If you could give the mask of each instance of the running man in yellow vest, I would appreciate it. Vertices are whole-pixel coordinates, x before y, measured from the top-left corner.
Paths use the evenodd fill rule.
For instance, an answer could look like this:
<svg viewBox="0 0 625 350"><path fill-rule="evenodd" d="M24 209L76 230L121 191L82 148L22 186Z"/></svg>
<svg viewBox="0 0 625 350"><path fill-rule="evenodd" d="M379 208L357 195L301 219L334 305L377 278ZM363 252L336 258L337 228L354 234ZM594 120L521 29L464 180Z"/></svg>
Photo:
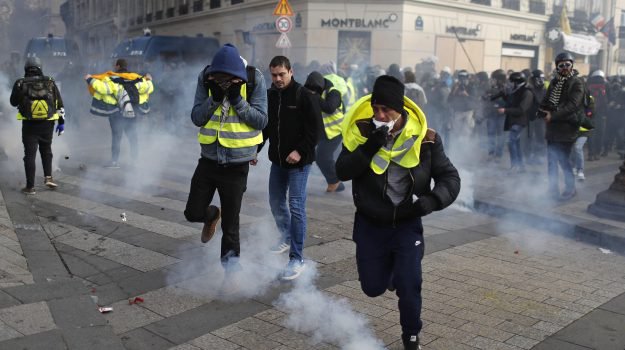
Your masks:
<svg viewBox="0 0 625 350"><path fill-rule="evenodd" d="M422 327L420 315L422 302L421 292L422 278L421 260L424 254L424 240L421 217L451 205L460 191L459 173L444 153L442 140L432 129L428 129L425 115L415 103L404 96L404 85L392 76L384 75L377 78L374 84L372 94L362 97L347 114L343 131L343 149L336 163L337 173L342 181L351 180L356 212L353 231L353 239L356 244L356 261L362 290L367 296L374 297L381 295L388 289L397 292L404 350L419 350L419 333Z"/></svg>
<svg viewBox="0 0 625 350"><path fill-rule="evenodd" d="M342 94L336 89L331 81L323 77L319 72L313 71L309 75L304 86L312 91L317 97L315 101L319 104L322 114L318 124L318 141L315 160L327 183L327 187L326 192L342 192L345 188L344 184L340 181L336 175L335 164L337 155L337 151L341 144L342 139L341 134L342 123L344 119L342 98Z"/></svg>
<svg viewBox="0 0 625 350"><path fill-rule="evenodd" d="M214 236L218 219L222 219L221 263L227 271L224 289L236 288L236 276L231 273L239 270L240 243L239 238L239 217L243 195L246 190L249 165L256 165L257 145L263 142L262 129L267 125L267 98L265 81L260 71L252 67L246 67L246 63L240 56L236 47L227 43L215 55L210 66L206 67L199 75L191 117L194 124L199 127L198 140L201 145L201 156L192 179L188 200L184 214L188 221L205 223L200 238L204 244ZM219 194L222 209L211 204L216 190ZM245 84L252 80L254 84Z"/></svg>

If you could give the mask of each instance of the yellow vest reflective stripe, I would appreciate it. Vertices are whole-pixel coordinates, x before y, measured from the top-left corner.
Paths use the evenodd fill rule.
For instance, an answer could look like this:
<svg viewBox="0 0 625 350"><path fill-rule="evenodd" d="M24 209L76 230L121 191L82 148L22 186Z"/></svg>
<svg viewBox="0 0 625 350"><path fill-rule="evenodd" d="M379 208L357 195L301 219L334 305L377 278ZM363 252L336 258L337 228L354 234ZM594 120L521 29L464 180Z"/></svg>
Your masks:
<svg viewBox="0 0 625 350"><path fill-rule="evenodd" d="M328 139L332 139L341 134L342 127L342 123L344 119L344 115L342 112L342 101L341 103L334 112L335 113L330 114L322 112L322 118L326 135ZM327 93L324 91L321 97L325 99ZM337 90L336 88L332 87L329 91Z"/></svg>
<svg viewBox="0 0 625 350"><path fill-rule="evenodd" d="M387 169L391 161L405 168L411 168L417 166L420 161L420 150L422 141L427 131L427 122L423 113L419 107L412 101L404 96L404 108L407 113L406 122L402 131L395 141L391 149L383 147L375 154L370 163L370 168L377 174L383 174ZM371 95L366 95L357 101L352 108L347 114L343 126L343 144L349 151L353 151L359 146L365 143L367 138L361 135L356 122L360 120L371 119L373 114L371 106Z"/></svg>
<svg viewBox="0 0 625 350"><path fill-rule="evenodd" d="M17 120L46 120L51 121L58 120L59 118L58 114L56 113L51 117L48 118L47 115L43 118L38 118L34 116L32 117L34 118L25 118L19 111L17 114ZM42 101L40 102L42 102L47 105L48 104Z"/></svg>
<svg viewBox="0 0 625 350"><path fill-rule="evenodd" d="M222 104L215 111L209 120L200 130L198 134L198 141L202 144L211 144L218 140L220 145L229 148L238 148L251 147L259 144L263 142L262 131L253 128L241 120L237 114L233 106L229 106L227 116L222 116ZM241 86L241 95L246 97L246 83Z"/></svg>

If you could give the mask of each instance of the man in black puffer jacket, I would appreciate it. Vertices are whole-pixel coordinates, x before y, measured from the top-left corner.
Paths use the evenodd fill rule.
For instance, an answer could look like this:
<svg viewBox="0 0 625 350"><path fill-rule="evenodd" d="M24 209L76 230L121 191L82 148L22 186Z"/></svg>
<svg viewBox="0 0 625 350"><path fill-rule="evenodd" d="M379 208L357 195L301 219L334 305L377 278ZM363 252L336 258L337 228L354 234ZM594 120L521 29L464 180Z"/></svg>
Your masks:
<svg viewBox="0 0 625 350"><path fill-rule="evenodd" d="M419 333L422 327L420 316L422 300L421 295L422 274L421 263L424 253L424 241L421 217L449 206L456 198L460 189L460 178L456 169L444 153L442 140L433 129L427 129L427 123L424 115L414 102L404 98L404 85L392 76L380 76L374 84L373 93L352 106L346 118L343 131L343 149L336 163L338 178L343 181L352 180L353 198L356 208L353 236L356 246L357 267L363 292L370 297L382 295L390 285L395 288L399 301L400 320L404 348L410 350L419 348ZM432 178L436 184L431 188Z"/></svg>
<svg viewBox="0 0 625 350"><path fill-rule="evenodd" d="M263 138L270 141L268 156L272 163L269 180L269 197L270 207L282 239L272 251L276 253L282 253L290 249L290 262L280 277L285 280L296 279L304 269L303 248L306 231L306 186L311 164L315 159L315 149L317 142L317 124L321 117L319 103L313 103L312 93L294 80L290 62L286 56L275 56L270 63L270 70L273 84L268 91L268 125L263 131Z"/></svg>
<svg viewBox="0 0 625 350"><path fill-rule="evenodd" d="M573 198L576 194L575 181L570 160L570 154L574 143L578 135L580 114L584 113L583 101L584 97L584 83L578 76L578 72L573 69L574 57L570 54L565 52L557 55L555 60L556 68L555 76L552 80L541 105L541 109L546 123L546 134L548 158L549 192L552 198L564 201ZM564 177L565 187L564 192L560 196L558 163L562 169Z"/></svg>

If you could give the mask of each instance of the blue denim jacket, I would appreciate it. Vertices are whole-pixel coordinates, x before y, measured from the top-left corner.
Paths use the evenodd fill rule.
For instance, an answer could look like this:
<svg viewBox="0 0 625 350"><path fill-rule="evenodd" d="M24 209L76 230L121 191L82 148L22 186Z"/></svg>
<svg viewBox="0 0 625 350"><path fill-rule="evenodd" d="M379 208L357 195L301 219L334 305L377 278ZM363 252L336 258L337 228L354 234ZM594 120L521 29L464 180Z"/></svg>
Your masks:
<svg viewBox="0 0 625 350"><path fill-rule="evenodd" d="M268 121L267 110L267 96L265 80L261 72L256 68L255 79L256 85L251 96L248 100L242 99L234 107L239 117L252 127L261 131L266 126ZM257 146L238 148L227 148L220 145L218 141L213 144L201 144L201 156L223 165L241 163L256 159L257 150ZM221 104L216 102L210 97L204 85L202 73L199 74L194 101L194 105L191 114L191 119L194 124L199 127L203 127L208 121L215 111Z"/></svg>

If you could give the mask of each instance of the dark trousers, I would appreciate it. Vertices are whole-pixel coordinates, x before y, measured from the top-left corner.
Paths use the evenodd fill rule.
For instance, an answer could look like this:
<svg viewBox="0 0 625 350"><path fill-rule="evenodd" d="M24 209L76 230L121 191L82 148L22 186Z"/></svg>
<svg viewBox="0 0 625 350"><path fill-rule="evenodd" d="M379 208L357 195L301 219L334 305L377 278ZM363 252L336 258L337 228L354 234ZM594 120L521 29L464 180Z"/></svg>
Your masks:
<svg viewBox="0 0 625 350"><path fill-rule="evenodd" d="M391 281L397 292L401 324L403 335L418 335L422 327L421 315L422 299L421 295L422 277L421 261L424 255L424 248L423 227L420 217L397 224L395 228L389 226L380 226L376 225L360 214L356 213L354 225L353 238L356 244L356 252L357 266L362 290L367 296L375 297L385 293Z"/></svg>
<svg viewBox="0 0 625 350"><path fill-rule="evenodd" d="M560 195L559 184L559 171L558 164L562 169L565 186L565 191L571 191L575 189L575 182L570 159L571 152L574 142L548 142L548 165L549 187L550 193L553 195Z"/></svg>
<svg viewBox="0 0 625 350"><path fill-rule="evenodd" d="M339 182L339 180L336 174L335 165L338 154L337 151L341 145L342 141L342 137L339 135L330 140L324 138L319 140L316 151L316 162L328 184L335 184Z"/></svg>
<svg viewBox="0 0 625 350"><path fill-rule="evenodd" d="M246 189L249 166L248 162L230 166L220 166L214 161L204 158L200 158L192 179L188 200L184 214L187 220L191 222L206 222L206 209L211 203L217 189L221 204L221 226L223 234L221 245L221 255L223 263L231 256L240 256L239 227L239 217L243 195Z"/></svg>
<svg viewBox="0 0 625 350"><path fill-rule="evenodd" d="M26 187L30 188L34 187L36 168L36 159L37 149L39 149L42 161L44 176L52 176L52 160L53 156L51 147L53 136L55 121L23 121L22 128L22 140L24 147L24 163L26 178Z"/></svg>
<svg viewBox="0 0 625 350"><path fill-rule="evenodd" d="M112 161L117 162L119 158L121 141L123 133L125 133L129 141L132 160L136 160L138 153L138 143L137 122L137 118L126 118L117 113L110 116L109 119L112 135L112 144L111 148L112 154Z"/></svg>

